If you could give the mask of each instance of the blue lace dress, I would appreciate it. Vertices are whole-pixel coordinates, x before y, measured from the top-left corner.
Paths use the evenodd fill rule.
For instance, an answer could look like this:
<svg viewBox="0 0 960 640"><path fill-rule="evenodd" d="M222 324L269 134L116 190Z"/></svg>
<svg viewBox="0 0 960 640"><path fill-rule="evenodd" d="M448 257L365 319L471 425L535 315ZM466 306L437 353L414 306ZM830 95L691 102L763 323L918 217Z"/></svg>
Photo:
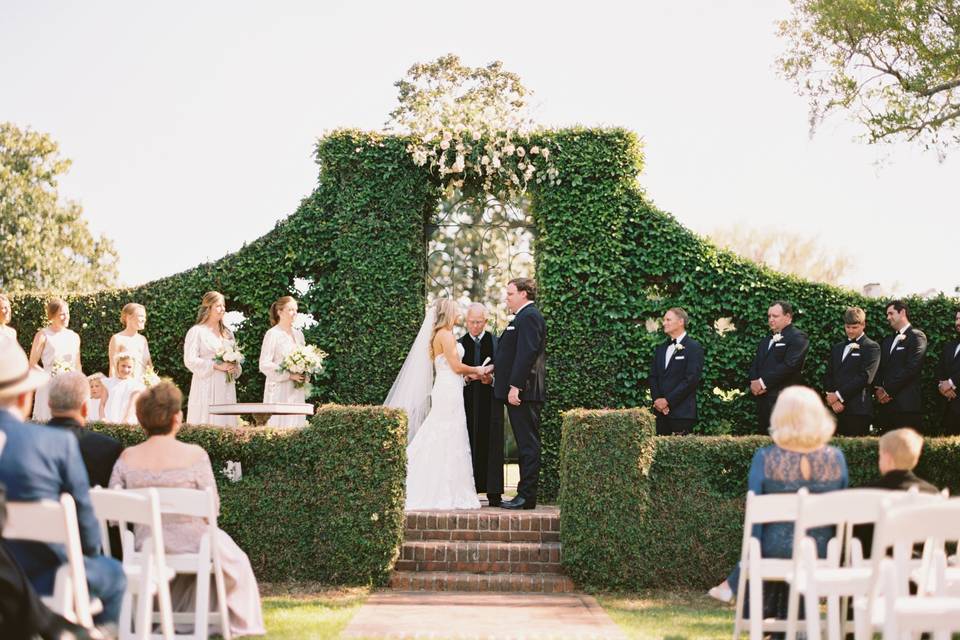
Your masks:
<svg viewBox="0 0 960 640"><path fill-rule="evenodd" d="M809 453L800 453L786 450L776 445L760 448L754 455L748 477L748 489L756 494L793 493L804 487L812 494L848 488L848 471L843 453L835 447L825 446ZM792 557L793 539L793 523L772 523L754 526L752 536L760 539L763 557L786 558ZM764 589L764 616L786 617L786 585L782 583L766 583ZM810 535L816 540L820 557L825 557L827 544L834 535L833 527L810 529ZM740 568L738 563L727 579L733 593L737 591Z"/></svg>

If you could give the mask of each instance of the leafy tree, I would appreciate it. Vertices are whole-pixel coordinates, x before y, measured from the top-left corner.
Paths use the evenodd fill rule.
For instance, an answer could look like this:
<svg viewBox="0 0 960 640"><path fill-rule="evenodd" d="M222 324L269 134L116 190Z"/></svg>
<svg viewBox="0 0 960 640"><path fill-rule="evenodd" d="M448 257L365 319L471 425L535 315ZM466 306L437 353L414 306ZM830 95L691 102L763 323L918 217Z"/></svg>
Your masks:
<svg viewBox="0 0 960 640"><path fill-rule="evenodd" d="M117 254L110 240L102 236L95 239L82 216L82 208L78 203L60 200L57 191L57 179L69 169L70 161L59 156L57 143L47 134L19 128L11 122L0 123L0 289L10 292L29 290L52 290L87 291L114 285L117 279Z"/></svg>
<svg viewBox="0 0 960 640"><path fill-rule="evenodd" d="M779 34L788 40L788 50L778 59L778 65L785 77L795 82L798 91L809 98L812 129L832 111L846 111L864 127L866 140L871 143L907 140L935 149L943 157L949 147L960 141L960 0L792 0L793 16L779 23Z"/></svg>
<svg viewBox="0 0 960 640"><path fill-rule="evenodd" d="M817 237L806 237L801 234L772 229L748 228L741 225L736 225L731 228L714 230L709 236L715 243L759 264L763 264L779 271L816 281L836 285L852 266L852 261L849 255L823 252Z"/></svg>

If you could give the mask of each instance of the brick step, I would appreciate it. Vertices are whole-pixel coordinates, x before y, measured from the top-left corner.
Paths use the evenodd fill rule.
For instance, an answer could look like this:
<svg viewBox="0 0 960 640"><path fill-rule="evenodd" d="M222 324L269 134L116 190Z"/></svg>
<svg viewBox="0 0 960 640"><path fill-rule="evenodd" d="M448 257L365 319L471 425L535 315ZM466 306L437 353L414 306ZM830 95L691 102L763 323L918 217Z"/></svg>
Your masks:
<svg viewBox="0 0 960 640"><path fill-rule="evenodd" d="M432 541L405 541L401 549L401 554L396 566L397 571L435 571L489 573L538 574L543 573L562 574L560 543L492 542Z"/></svg>
<svg viewBox="0 0 960 640"><path fill-rule="evenodd" d="M473 592L524 592L547 593L564 593L576 591L571 579L565 575L551 574L480 573L458 572L417 572L395 571L391 576L390 587L395 590L404 591L450 591Z"/></svg>
<svg viewBox="0 0 960 640"><path fill-rule="evenodd" d="M541 507L530 511L511 512L495 509L465 512L407 512L405 524L405 541L443 540L499 542L556 543L560 541L560 522L559 511L554 507Z"/></svg>

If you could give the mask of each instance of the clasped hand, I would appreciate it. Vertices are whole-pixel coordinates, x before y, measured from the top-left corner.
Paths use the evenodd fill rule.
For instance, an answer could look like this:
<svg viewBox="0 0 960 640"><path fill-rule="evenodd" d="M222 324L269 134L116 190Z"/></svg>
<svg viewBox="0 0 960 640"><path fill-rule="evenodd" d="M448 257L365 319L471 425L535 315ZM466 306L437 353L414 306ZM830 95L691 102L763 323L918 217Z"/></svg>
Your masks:
<svg viewBox="0 0 960 640"><path fill-rule="evenodd" d="M939 393L949 400L954 400L957 396L956 390L947 379L939 383L938 389Z"/></svg>
<svg viewBox="0 0 960 640"><path fill-rule="evenodd" d="M231 374L236 373L238 369L238 365L234 363L225 363L218 363L214 364L214 369L220 371Z"/></svg>

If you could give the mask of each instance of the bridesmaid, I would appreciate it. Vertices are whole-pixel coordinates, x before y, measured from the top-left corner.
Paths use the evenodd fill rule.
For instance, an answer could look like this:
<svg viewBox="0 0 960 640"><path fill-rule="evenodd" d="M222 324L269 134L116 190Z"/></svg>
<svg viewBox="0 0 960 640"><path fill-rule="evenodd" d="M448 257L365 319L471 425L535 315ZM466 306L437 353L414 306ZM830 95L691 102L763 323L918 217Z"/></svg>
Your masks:
<svg viewBox="0 0 960 640"><path fill-rule="evenodd" d="M226 311L224 295L212 290L203 296L196 323L187 333L184 346L184 364L193 373L188 402L187 424L199 425L238 426L238 417L213 415L209 414L209 406L213 404L236 403L235 381L242 371L239 364L216 363L215 356L219 350L235 346L234 334L222 323ZM227 372L232 373L233 381L227 382Z"/></svg>
<svg viewBox="0 0 960 640"><path fill-rule="evenodd" d="M133 357L134 367L132 378L141 379L145 369L152 366L152 362L147 339L139 333L145 328L146 316L145 306L137 303L128 303L123 308L120 315L120 321L125 328L111 337L108 348L110 366L109 375L112 379L117 377L116 361L119 353L128 353Z"/></svg>
<svg viewBox="0 0 960 640"><path fill-rule="evenodd" d="M9 326L9 323L12 318L12 312L10 300L5 294L0 293L0 336L6 336L16 340L17 336L16 330Z"/></svg>
<svg viewBox="0 0 960 640"><path fill-rule="evenodd" d="M68 363L77 371L82 371L80 356L80 336L68 328L70 318L69 307L64 300L56 298L49 301L46 306L46 314L50 325L37 331L32 344L29 362L32 367L41 362L45 371L50 372L56 362L61 361ZM48 402L48 385L37 390L33 409L33 422L46 423L51 417Z"/></svg>
<svg viewBox="0 0 960 640"><path fill-rule="evenodd" d="M306 388L296 388L294 382L305 382L305 375L279 371L279 366L285 357L297 347L305 345L303 333L292 326L298 310L297 301L291 296L283 296L275 301L270 307L269 314L272 327L265 333L259 360L259 368L266 378L263 403L305 403ZM274 416L268 421L267 426L282 427L299 427L305 425L306 417L299 416Z"/></svg>

